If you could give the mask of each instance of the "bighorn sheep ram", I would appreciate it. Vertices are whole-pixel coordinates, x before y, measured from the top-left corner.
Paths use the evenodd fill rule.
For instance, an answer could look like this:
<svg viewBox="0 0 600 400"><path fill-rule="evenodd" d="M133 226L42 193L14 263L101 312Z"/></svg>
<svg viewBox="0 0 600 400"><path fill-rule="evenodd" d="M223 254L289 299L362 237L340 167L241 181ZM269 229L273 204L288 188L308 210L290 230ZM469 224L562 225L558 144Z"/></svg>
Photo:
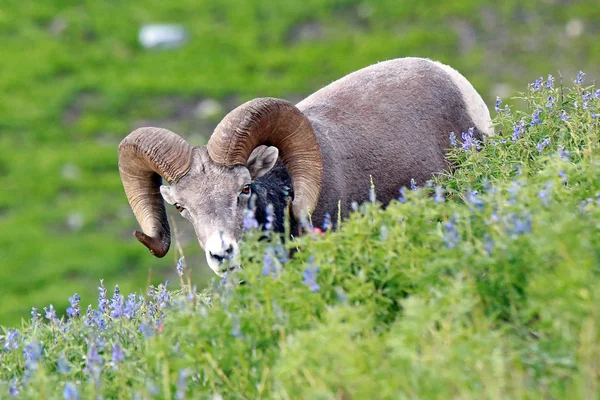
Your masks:
<svg viewBox="0 0 600 400"><path fill-rule="evenodd" d="M140 128L129 134L119 145L119 170L126 195L142 231L134 234L157 257L165 256L170 246L170 231L163 200L176 207L183 217L192 223L211 269L219 275L239 266L239 246L244 216L251 194L255 193L259 212L268 203L274 204L277 230L282 230L286 198L292 198L290 215L293 222L309 213L314 224L320 224L327 211L335 218L340 203L342 216L346 216L352 201L362 202L368 199L371 176L377 190L378 199L385 204L397 197L399 188L409 185L411 178L420 184L449 167L446 157L451 132L461 133L472 127L475 138L493 134L489 110L483 100L466 78L449 66L423 58L401 58L378 63L352 73L319 90L296 105L277 98L259 98L247 102L232 111L219 123L206 146L193 147L175 133L159 128ZM264 214L257 214L258 221L264 223ZM161 185L162 176L170 185Z"/></svg>

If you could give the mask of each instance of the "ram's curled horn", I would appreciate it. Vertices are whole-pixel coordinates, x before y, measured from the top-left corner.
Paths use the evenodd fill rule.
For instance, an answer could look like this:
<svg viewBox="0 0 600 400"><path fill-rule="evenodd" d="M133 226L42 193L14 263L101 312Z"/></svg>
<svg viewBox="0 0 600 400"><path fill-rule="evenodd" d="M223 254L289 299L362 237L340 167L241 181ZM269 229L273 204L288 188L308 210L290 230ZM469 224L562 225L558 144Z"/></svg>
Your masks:
<svg viewBox="0 0 600 400"><path fill-rule="evenodd" d="M119 172L128 201L141 228L142 232L136 231L135 235L139 241L147 247L154 256L162 257L168 252L170 245L170 231L163 199L160 193L161 176L170 183L177 181L188 172L191 163L193 147L178 135L166 129L147 127L135 130L122 140L119 146L118 157Z"/></svg>
<svg viewBox="0 0 600 400"><path fill-rule="evenodd" d="M229 113L217 126L207 145L208 152L213 161L232 167L239 164L245 165L252 151L259 145L271 145L278 148L281 159L287 168L292 180L294 195L292 210L294 216L297 220L305 213L312 213L317 204L321 188L323 167L320 148L312 127L308 119L297 107L285 100L273 98L260 98L246 102Z"/></svg>

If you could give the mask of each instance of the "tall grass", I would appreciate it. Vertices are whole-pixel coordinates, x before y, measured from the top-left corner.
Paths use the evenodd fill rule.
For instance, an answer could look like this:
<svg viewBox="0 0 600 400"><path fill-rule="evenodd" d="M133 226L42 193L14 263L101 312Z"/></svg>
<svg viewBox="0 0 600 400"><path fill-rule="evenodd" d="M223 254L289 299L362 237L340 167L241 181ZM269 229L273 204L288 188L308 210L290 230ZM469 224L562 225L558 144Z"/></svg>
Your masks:
<svg viewBox="0 0 600 400"><path fill-rule="evenodd" d="M528 106L528 112L515 112L497 103L496 136L483 143L472 142L468 132L455 132L457 142L450 155L456 170L431 181L426 187L400 190L398 199L383 210L376 200L359 206L349 219L326 233L313 232L283 244L276 239L258 242L259 232L249 232L244 243L244 270L214 284L199 295L185 276L189 270L180 265L181 284L152 288L147 296L111 294L101 285L98 305L82 308L74 295L67 316L59 320L50 307L17 330L3 330L0 357L0 396L15 395L24 398L277 398L343 399L454 398L597 398L600 373L600 154L599 137L600 91L580 80L565 87L549 78L534 82L520 97ZM289 259L286 250L296 251Z"/></svg>

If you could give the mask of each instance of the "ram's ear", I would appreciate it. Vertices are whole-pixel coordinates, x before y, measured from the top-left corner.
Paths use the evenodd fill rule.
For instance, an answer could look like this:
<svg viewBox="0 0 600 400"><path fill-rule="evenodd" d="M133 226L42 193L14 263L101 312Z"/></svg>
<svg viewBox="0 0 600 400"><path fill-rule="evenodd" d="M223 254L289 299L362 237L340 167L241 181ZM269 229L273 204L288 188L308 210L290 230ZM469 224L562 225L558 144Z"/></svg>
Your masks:
<svg viewBox="0 0 600 400"><path fill-rule="evenodd" d="M262 176L272 169L277 161L279 152L277 148L273 146L266 146L262 145L254 149L250 156L246 165L250 173L253 180Z"/></svg>
<svg viewBox="0 0 600 400"><path fill-rule="evenodd" d="M173 197L171 191L171 187L166 185L161 185L160 187L160 191L163 198L165 202L172 205L176 203L176 202Z"/></svg>

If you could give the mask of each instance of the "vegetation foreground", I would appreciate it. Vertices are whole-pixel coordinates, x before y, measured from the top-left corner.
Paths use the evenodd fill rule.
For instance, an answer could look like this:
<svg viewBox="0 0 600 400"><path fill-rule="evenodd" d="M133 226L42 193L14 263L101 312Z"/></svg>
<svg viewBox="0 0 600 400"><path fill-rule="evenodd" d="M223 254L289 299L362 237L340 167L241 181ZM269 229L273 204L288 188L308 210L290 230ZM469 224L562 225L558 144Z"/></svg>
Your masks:
<svg viewBox="0 0 600 400"><path fill-rule="evenodd" d="M468 132L456 134L457 143L450 156L459 167L452 175L437 177L427 188L402 188L398 200L382 211L373 190L371 203L358 207L349 220L325 233L313 232L284 244L275 239L258 241L259 231L249 231L243 252L245 268L197 295L183 258L177 266L182 278L178 290L168 291L166 285L151 288L147 296L108 291L101 283L98 305L85 308L74 293L66 317L58 318L52 306L32 311L32 318L19 330L0 330L0 397L41 398L240 398L380 399L417 398L598 398L600 379L600 144L600 90L587 86L581 73L570 90L550 77L534 82L523 96L528 112L512 112L498 100L496 136L483 145L473 141ZM290 260L285 249L297 251Z"/></svg>

